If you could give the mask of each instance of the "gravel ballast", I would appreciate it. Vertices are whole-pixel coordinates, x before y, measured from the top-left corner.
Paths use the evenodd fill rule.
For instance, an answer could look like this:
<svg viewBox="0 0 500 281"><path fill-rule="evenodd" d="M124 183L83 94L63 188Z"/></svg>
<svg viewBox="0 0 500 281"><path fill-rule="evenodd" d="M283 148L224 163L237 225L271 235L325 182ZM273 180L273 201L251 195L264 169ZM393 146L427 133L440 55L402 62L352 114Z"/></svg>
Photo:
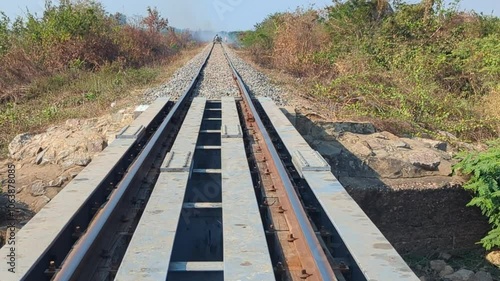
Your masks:
<svg viewBox="0 0 500 281"><path fill-rule="evenodd" d="M193 95L205 97L208 99L219 99L224 96L230 96L239 97L240 95L231 74L231 70L224 55L221 45L216 44L198 83L195 88ZM279 87L273 84L267 76L255 69L235 54L228 46L223 46L230 59L245 83L251 95L268 97L274 100L278 106L283 106L287 104L284 91ZM145 103L150 103L155 99L159 97L169 96L173 99L178 99L187 89L206 56L210 50L211 44L208 44L203 50L185 65L175 72L170 81L158 87L147 90L144 95L144 99Z"/></svg>
<svg viewBox="0 0 500 281"><path fill-rule="evenodd" d="M187 63L176 71L172 76L170 80L166 83L157 87L146 90L144 94L144 102L149 104L157 98L162 97L168 96L176 100L185 92L187 88L195 77L199 68L202 64L206 56L210 50L211 45L209 44L197 55Z"/></svg>
<svg viewBox="0 0 500 281"><path fill-rule="evenodd" d="M224 96L228 96L239 97L240 95L238 88L232 77L232 71L223 52L222 45L216 44L209 59L205 68L202 73L202 76L194 91L194 96L206 97L208 99L219 99Z"/></svg>

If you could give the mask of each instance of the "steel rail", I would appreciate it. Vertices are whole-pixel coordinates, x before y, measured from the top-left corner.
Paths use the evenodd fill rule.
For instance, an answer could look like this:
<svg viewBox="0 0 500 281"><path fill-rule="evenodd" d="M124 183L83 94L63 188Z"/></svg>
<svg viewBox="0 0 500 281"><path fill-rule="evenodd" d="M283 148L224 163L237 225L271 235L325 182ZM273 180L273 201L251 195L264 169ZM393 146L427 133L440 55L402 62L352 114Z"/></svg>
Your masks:
<svg viewBox="0 0 500 281"><path fill-rule="evenodd" d="M203 63L198 70L197 74L193 79L189 87L176 103L143 150L131 166L128 173L124 177L110 197L108 201L100 212L96 216L89 227L87 231L80 239L61 265L62 268L58 271L53 279L55 281L67 281L72 279L77 271L80 265L85 258L90 248L94 245L104 226L112 215L116 207L120 202L123 196L144 169L150 168L144 163L148 163L147 159L152 159L151 155L157 150L157 146L161 145L163 136L166 132L166 128L179 110L189 101L190 95L194 87L214 48L213 44Z"/></svg>
<svg viewBox="0 0 500 281"><path fill-rule="evenodd" d="M257 125L263 137L263 139L273 159L280 178L284 186L290 202L293 211L296 217L307 244L322 280L336 280L336 278L332 268L321 246L314 230L309 222L309 220L291 181L275 147L257 111L241 77L232 63L223 47L222 47L225 56L233 72L234 77L243 95L243 97L249 107Z"/></svg>

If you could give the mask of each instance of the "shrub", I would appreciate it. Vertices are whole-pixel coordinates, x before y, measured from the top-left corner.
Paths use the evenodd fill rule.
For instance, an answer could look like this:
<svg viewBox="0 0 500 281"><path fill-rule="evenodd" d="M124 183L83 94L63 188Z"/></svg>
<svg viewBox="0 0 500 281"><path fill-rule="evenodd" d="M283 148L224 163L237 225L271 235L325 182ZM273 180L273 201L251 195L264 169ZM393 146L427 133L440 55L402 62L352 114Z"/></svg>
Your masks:
<svg viewBox="0 0 500 281"><path fill-rule="evenodd" d="M358 116L379 120L399 120L405 124L410 123L414 131L393 131L393 133L431 133L437 130L448 131L465 140L481 140L499 137L500 118L495 110L484 110L498 94L500 75L499 59L500 43L497 35L500 30L500 19L457 10L458 2L448 8L443 9L443 1L438 0L412 4L397 0L392 8L386 0L349 0L336 2L323 10L301 10L269 16L252 31L240 33L241 40L256 62L285 71L292 75L303 78L313 86L310 94L320 97L322 103L329 104L335 116L352 118Z"/></svg>
<svg viewBox="0 0 500 281"><path fill-rule="evenodd" d="M464 153L460 155L461 162L454 167L454 170L470 176L470 180L463 187L472 192L474 197L468 204L468 206L475 206L480 208L483 214L489 218L492 229L480 242L487 250L498 247L500 247L500 141L495 143L491 143L490 148L486 151L478 153Z"/></svg>
<svg viewBox="0 0 500 281"><path fill-rule="evenodd" d="M274 45L274 41L278 27L281 23L283 14L277 13L267 17L264 21L255 25L255 31L249 31L241 34L240 38L243 46L248 48L252 56L259 62L267 65L272 63L272 53Z"/></svg>
<svg viewBox="0 0 500 281"><path fill-rule="evenodd" d="M280 24L275 32L275 36L273 44L273 50L274 66L281 69L298 76L313 75L320 73L323 69L322 65L324 61L320 55L322 50L328 48L328 35L323 25L318 23L319 19L318 13L312 10L303 11L299 10L294 13L290 13L282 16Z"/></svg>

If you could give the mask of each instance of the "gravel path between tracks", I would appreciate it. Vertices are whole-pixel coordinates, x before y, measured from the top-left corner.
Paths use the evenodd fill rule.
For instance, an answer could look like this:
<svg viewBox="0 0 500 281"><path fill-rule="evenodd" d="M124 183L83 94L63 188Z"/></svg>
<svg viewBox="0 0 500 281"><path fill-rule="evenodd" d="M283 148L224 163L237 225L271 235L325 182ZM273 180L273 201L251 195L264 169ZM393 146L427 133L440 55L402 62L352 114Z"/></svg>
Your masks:
<svg viewBox="0 0 500 281"><path fill-rule="evenodd" d="M228 81L232 81L231 74L231 70L224 56L221 46L216 44L210 58L199 82L196 87L194 95L207 97L209 99L217 99L223 96L230 96L239 97L240 95L234 82L228 84ZM287 100L285 91L272 83L270 79L264 74L258 71L235 54L228 46L224 46L227 53L233 64L248 87L249 93L253 96L263 96L268 97L274 100L278 106L283 106L287 105ZM176 99L180 97L185 91L189 85L210 49L211 44L208 44L203 50L185 65L175 72L170 81L158 87L147 90L144 94L144 103L150 103L155 99L159 97L166 96Z"/></svg>
<svg viewBox="0 0 500 281"><path fill-rule="evenodd" d="M240 95L238 88L232 77L232 72L224 54L222 47L218 44L216 44L204 70L203 70L201 78L194 91L194 96L206 97L208 99L218 99L225 96L239 97Z"/></svg>

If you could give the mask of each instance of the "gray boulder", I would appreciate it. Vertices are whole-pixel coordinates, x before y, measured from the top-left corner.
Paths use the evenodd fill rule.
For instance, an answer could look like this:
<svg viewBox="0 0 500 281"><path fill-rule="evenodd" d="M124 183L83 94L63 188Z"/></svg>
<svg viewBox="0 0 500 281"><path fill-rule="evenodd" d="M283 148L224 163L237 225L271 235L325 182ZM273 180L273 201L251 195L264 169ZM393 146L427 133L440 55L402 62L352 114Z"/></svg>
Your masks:
<svg viewBox="0 0 500 281"><path fill-rule="evenodd" d="M451 281L473 281L474 275L475 275L473 271L465 269L460 269L454 273L447 275L443 276L447 279Z"/></svg>

